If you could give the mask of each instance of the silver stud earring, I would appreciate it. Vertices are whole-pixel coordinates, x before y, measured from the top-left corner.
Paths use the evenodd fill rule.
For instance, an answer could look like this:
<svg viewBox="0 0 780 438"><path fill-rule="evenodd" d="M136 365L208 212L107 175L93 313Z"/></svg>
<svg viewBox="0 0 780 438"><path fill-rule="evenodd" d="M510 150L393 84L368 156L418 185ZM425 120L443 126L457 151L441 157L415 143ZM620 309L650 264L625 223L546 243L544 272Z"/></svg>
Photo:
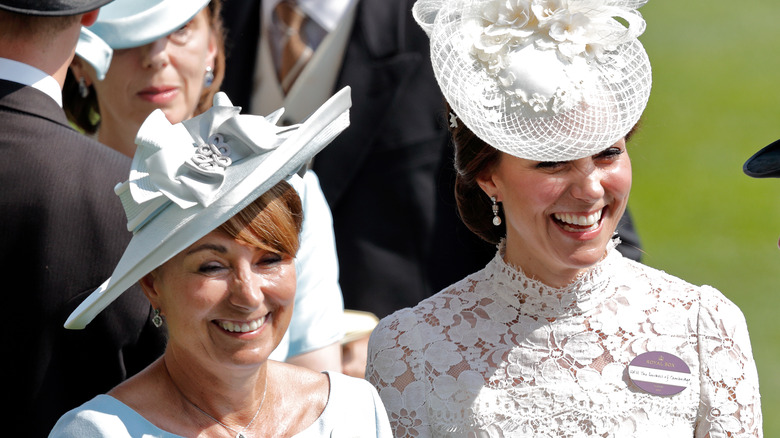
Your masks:
<svg viewBox="0 0 780 438"><path fill-rule="evenodd" d="M87 98L89 94L89 88L86 84L84 77L80 77L78 81L78 85L79 95L83 98Z"/></svg>
<svg viewBox="0 0 780 438"><path fill-rule="evenodd" d="M160 310L155 308L153 311L152 323L156 328L160 328L163 324L163 319L160 314Z"/></svg>
<svg viewBox="0 0 780 438"><path fill-rule="evenodd" d="M499 226L502 222L502 221L499 215L498 216L499 207L495 196L491 196L492 207L493 217L494 215L492 222L494 226Z"/></svg>
<svg viewBox="0 0 780 438"><path fill-rule="evenodd" d="M204 81L204 87L208 88L212 85L214 78L213 69L211 66L207 66L205 70Z"/></svg>

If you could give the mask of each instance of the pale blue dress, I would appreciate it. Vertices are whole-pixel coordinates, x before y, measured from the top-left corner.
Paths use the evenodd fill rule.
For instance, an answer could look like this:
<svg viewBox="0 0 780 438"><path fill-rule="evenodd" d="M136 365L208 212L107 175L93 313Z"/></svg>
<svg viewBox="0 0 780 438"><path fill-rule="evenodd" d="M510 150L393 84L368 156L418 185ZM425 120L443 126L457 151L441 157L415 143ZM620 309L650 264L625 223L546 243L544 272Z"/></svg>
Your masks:
<svg viewBox="0 0 780 438"><path fill-rule="evenodd" d="M391 438L392 434L385 409L375 389L367 381L335 373L327 373L330 379L331 388L327 405L318 419L294 438L335 437L366 437ZM124 438L181 438L180 436L161 430L132 409L118 400L108 395L100 395L61 417L49 435L50 438L88 438L101 437Z"/></svg>

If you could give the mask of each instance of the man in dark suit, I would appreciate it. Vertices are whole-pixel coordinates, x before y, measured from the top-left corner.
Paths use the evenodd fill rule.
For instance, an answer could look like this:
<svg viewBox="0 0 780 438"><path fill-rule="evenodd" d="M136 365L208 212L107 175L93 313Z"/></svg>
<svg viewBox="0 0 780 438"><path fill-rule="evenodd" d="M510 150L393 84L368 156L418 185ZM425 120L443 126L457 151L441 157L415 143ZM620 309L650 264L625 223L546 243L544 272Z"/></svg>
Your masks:
<svg viewBox="0 0 780 438"><path fill-rule="evenodd" d="M163 334L149 327L150 306L139 290L124 295L103 317L82 331L67 331L62 326L69 313L110 275L130 237L122 208L112 189L116 183L126 180L129 167L128 159L70 128L61 106L61 88L77 42L81 26L93 23L104 0L42 1L0 0L0 153L0 217L0 263L6 270L4 295L6 314L2 342L5 351L2 369L5 380L4 395L9 404L5 436L45 436L62 413L111 388L150 363L163 351Z"/></svg>
<svg viewBox="0 0 780 438"><path fill-rule="evenodd" d="M381 317L403 307L410 306L482 267L495 255L495 248L479 240L459 222L453 194L454 173L443 99L433 74L429 56L428 39L411 15L413 0L299 0L298 8L319 26L313 31L301 31L315 36L324 28L326 34L303 70L286 94L273 64L281 51L270 47L275 39L270 30L279 24L271 18L278 0L226 0L222 9L227 35L227 64L223 88L245 112L259 113L283 106L292 112L290 122L297 122L297 108L314 105L345 85L352 86L351 126L315 158L313 165L332 211L345 308L369 311Z"/></svg>

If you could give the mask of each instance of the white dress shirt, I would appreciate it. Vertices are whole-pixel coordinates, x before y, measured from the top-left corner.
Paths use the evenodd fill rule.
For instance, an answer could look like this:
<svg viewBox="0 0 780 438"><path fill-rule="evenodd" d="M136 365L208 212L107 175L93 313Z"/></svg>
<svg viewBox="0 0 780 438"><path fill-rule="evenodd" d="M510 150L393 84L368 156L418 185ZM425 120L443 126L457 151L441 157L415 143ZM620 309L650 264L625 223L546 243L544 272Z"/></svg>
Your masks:
<svg viewBox="0 0 780 438"><path fill-rule="evenodd" d="M38 68L13 60L4 58L0 58L0 79L11 81L35 88L50 96L62 108L62 90L59 84L54 78Z"/></svg>

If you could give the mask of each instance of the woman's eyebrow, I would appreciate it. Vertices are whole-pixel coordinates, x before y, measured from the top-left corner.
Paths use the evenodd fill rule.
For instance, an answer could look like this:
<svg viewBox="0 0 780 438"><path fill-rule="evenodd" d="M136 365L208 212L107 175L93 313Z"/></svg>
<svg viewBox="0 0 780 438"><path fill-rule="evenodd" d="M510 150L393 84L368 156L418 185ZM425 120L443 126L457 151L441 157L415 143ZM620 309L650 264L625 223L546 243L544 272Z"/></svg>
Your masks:
<svg viewBox="0 0 780 438"><path fill-rule="evenodd" d="M227 248L221 245L209 243L204 243L188 250L186 254L190 255L200 251L205 251L209 250L221 253L227 253Z"/></svg>

